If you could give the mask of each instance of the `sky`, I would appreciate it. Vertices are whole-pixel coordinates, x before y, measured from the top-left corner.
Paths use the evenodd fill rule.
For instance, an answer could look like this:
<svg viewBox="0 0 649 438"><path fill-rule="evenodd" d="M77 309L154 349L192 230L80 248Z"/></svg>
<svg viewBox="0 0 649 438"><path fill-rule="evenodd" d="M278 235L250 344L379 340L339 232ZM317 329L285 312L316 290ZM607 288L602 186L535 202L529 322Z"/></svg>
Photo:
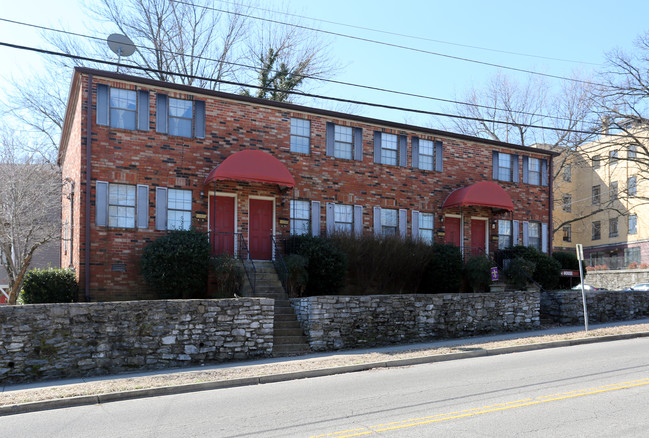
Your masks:
<svg viewBox="0 0 649 438"><path fill-rule="evenodd" d="M648 30L649 2L641 0L618 0L614 5L609 1L597 0L583 1L547 0L543 2L507 1L472 1L404 0L399 1L335 0L260 0L260 6L269 9L287 8L296 14L322 21L302 20L305 25L356 37L381 41L392 46L322 33L334 59L341 68L334 80L423 95L434 98L462 100L467 89L482 87L500 69L480 63L496 64L558 76L571 76L576 72L587 77L594 74L605 60L605 53L616 48L631 50L634 38ZM25 22L106 37L108 33L97 31L98 26L88 21L79 2L75 0L0 0L0 18ZM308 90L318 94L437 112L449 112L449 104L433 100L409 97L333 84L319 84ZM10 86L10 79L43 69L42 56L0 46L0 98ZM422 126L440 127L431 116L384 109L377 109L355 106L349 110L361 115ZM47 48L40 31L0 21L0 42ZM531 74L504 69L505 74L525 82ZM546 79L557 88L562 80ZM476 63L450 57L470 59ZM330 103L321 106L337 108ZM215 7L222 2L214 0ZM370 31L359 27L383 31ZM309 102L313 107L321 104Z"/></svg>

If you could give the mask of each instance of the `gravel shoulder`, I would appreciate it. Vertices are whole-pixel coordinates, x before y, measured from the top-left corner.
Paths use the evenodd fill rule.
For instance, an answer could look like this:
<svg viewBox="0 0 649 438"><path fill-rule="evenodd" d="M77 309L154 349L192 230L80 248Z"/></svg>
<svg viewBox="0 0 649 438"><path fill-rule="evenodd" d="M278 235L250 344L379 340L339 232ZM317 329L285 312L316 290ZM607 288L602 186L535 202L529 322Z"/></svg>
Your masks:
<svg viewBox="0 0 649 438"><path fill-rule="evenodd" d="M559 334L524 337L507 340L484 343L472 343L470 339L458 339L457 343L447 347L404 350L396 352L375 352L355 354L349 351L322 357L287 360L277 362L239 366L235 364L231 367L223 367L211 369L171 372L166 371L162 374L131 377L114 376L108 380L93 380L81 383L16 390L6 387L0 395L0 406L5 406L69 398L184 385L226 381L237 379L248 378L357 365L441 355L477 350L492 350L500 348L606 336L649 332L649 324L634 324L591 330L587 333L581 331Z"/></svg>

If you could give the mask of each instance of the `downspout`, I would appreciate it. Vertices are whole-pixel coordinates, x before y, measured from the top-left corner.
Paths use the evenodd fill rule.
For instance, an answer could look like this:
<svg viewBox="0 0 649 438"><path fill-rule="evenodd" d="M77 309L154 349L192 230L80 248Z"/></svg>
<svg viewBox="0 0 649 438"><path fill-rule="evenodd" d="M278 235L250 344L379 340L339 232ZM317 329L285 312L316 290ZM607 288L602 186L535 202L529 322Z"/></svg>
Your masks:
<svg viewBox="0 0 649 438"><path fill-rule="evenodd" d="M551 255L553 251L553 236L554 232L553 219L553 157L551 156L549 160L549 170L548 181L549 201L548 210L549 214L548 235L548 255Z"/></svg>
<svg viewBox="0 0 649 438"><path fill-rule="evenodd" d="M92 88L93 76L91 72L88 76L87 104L86 125L86 182L85 205L85 236L84 240L85 244L84 260L85 298L86 302L90 301L90 260L91 238L90 228L91 224L90 216L91 204L90 200L91 194L91 164L92 108Z"/></svg>

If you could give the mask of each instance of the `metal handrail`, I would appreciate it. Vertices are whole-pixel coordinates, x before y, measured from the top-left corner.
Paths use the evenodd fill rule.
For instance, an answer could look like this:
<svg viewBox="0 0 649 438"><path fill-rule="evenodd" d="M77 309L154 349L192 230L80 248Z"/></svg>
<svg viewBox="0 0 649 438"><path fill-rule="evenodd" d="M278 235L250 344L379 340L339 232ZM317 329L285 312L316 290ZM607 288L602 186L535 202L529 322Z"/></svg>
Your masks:
<svg viewBox="0 0 649 438"><path fill-rule="evenodd" d="M540 283L536 282L533 278L524 271L522 271L523 275L526 277L529 282L533 284L541 291L545 291L545 290ZM488 254L487 255L492 262L504 273L504 266L497 262L495 258ZM521 256L516 256L515 260L524 260ZM512 260L514 259L509 259Z"/></svg>
<svg viewBox="0 0 649 438"><path fill-rule="evenodd" d="M245 271L251 287L252 292L253 296L255 292L256 274L256 269L253 261L251 257L246 244L245 239L242 233L236 233L239 237L239 251L237 251ZM246 262L249 262L251 269L248 269Z"/></svg>
<svg viewBox="0 0 649 438"><path fill-rule="evenodd" d="M274 252L273 264L277 273L283 288L288 295L287 281L288 283L288 269L285 263L282 252L274 235L271 234L271 238Z"/></svg>

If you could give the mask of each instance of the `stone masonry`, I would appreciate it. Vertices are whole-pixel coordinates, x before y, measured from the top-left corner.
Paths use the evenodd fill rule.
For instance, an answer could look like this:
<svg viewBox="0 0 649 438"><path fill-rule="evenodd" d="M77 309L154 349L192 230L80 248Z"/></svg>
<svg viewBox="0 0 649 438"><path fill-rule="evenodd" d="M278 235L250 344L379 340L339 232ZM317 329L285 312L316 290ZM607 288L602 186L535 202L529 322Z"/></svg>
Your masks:
<svg viewBox="0 0 649 438"><path fill-rule="evenodd" d="M611 321L624 321L649 317L649 292L633 291L586 291L586 301L589 319L589 323L603 323ZM581 291L545 291L541 296L541 312L544 318L556 323L567 324L583 324L583 304Z"/></svg>
<svg viewBox="0 0 649 438"><path fill-rule="evenodd" d="M538 328L540 324L539 292L518 291L503 293L405 295L344 296L324 296L297 298L291 300L313 351L331 350L405 342L414 342L434 339L462 337L494 332L527 330Z"/></svg>
<svg viewBox="0 0 649 438"><path fill-rule="evenodd" d="M0 383L5 384L56 378L110 374L141 369L159 369L238 359L270 356L273 348L273 329L274 303L272 299L260 298L243 298L224 300L185 300L95 303L51 304L0 307Z"/></svg>

